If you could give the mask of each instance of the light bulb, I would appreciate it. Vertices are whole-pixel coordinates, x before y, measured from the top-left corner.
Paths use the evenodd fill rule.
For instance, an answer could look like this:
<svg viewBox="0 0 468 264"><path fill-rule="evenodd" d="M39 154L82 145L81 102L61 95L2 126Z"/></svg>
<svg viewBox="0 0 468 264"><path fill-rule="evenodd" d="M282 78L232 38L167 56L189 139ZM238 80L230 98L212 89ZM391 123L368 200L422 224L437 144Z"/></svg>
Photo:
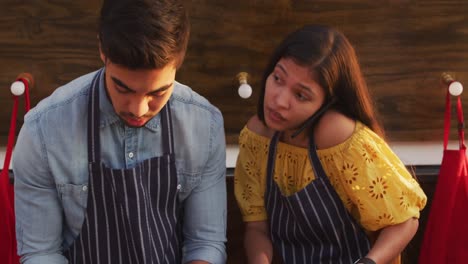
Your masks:
<svg viewBox="0 0 468 264"><path fill-rule="evenodd" d="M250 85L246 83L244 83L240 85L238 89L238 93L240 97L245 99L250 97L252 93L252 89Z"/></svg>
<svg viewBox="0 0 468 264"><path fill-rule="evenodd" d="M461 83L456 81L454 82L452 82L449 86L449 93L454 96L460 96L463 91L463 87Z"/></svg>
<svg viewBox="0 0 468 264"><path fill-rule="evenodd" d="M10 89L13 95L18 96L22 95L25 91L25 86L23 82L19 81L14 81L16 82L13 82Z"/></svg>

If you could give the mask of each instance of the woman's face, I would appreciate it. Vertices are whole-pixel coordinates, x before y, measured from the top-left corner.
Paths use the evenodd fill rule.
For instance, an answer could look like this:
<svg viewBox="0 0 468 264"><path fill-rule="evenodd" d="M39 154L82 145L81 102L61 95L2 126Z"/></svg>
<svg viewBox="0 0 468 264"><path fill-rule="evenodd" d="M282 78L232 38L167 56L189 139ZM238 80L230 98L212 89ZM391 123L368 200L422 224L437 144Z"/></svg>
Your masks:
<svg viewBox="0 0 468 264"><path fill-rule="evenodd" d="M325 90L318 84L315 73L310 72L308 68L299 65L289 58L283 58L279 60L271 74L267 77L266 84L264 102L264 115L267 126L271 129L278 131L292 131L297 129L311 116L321 107L325 99Z"/></svg>

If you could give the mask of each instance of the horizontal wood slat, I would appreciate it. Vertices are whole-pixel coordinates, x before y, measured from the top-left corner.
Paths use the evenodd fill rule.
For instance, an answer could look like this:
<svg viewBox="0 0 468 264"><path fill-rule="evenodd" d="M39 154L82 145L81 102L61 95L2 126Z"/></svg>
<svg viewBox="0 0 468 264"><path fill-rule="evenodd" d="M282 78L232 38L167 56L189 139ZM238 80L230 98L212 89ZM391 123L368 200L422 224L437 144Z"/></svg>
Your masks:
<svg viewBox="0 0 468 264"><path fill-rule="evenodd" d="M288 32L306 23L329 24L342 30L355 45L361 64L390 140L407 141L442 140L443 115L445 90L440 86L439 79L442 72L449 71L460 81L468 87L468 1L460 0L451 1L367 0L316 1L262 0L217 1L213 0L186 0L192 23L192 32L186 60L176 78L181 82L187 84L219 107L225 118L225 126L228 143L237 143L237 135L250 116L254 115L264 66L273 49ZM12 105L9 86L19 72L31 72L36 80L36 88L31 91L31 104L35 105L58 87L83 74L101 68L96 35L96 23L101 1L24 1L0 0L0 106L0 145L5 145ZM242 71L248 72L253 90L251 98L243 99L238 96L236 74ZM466 92L461 96L465 100L468 96ZM20 117L18 127L23 123ZM468 110L466 103L463 109Z"/></svg>

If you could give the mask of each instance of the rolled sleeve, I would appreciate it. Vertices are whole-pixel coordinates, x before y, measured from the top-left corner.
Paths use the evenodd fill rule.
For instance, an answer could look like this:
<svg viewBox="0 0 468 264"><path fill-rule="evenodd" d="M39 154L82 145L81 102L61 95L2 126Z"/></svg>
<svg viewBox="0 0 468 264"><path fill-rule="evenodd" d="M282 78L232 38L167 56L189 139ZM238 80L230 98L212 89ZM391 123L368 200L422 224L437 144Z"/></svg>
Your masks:
<svg viewBox="0 0 468 264"><path fill-rule="evenodd" d="M195 260L202 260L211 263L225 263L226 259L225 245L226 239L225 235L226 227L226 214L225 183L223 179L202 192L193 193L187 201L185 210L184 231L184 254L183 264Z"/></svg>
<svg viewBox="0 0 468 264"><path fill-rule="evenodd" d="M15 180L15 201L16 229L18 249L18 255L21 256L21 262L26 264L45 263L67 263L67 260L61 255L62 247L62 212L59 200L53 179L49 172L45 155L44 144L41 143L41 133L35 127L37 120L25 123L21 130L15 148L13 158L13 169Z"/></svg>
<svg viewBox="0 0 468 264"><path fill-rule="evenodd" d="M28 256L21 258L21 263L24 264L41 264L45 263L50 264L59 264L68 263L68 262L63 255L59 254L49 254L45 255L37 255L33 257L29 258Z"/></svg>
<svg viewBox="0 0 468 264"><path fill-rule="evenodd" d="M213 123L211 129L210 154L199 185L195 187L185 202L184 235L184 253L183 264L195 260L202 260L211 263L226 263L226 252L225 248L226 236L226 183L225 179L226 171L226 153L224 132L222 118L218 114L218 122Z"/></svg>

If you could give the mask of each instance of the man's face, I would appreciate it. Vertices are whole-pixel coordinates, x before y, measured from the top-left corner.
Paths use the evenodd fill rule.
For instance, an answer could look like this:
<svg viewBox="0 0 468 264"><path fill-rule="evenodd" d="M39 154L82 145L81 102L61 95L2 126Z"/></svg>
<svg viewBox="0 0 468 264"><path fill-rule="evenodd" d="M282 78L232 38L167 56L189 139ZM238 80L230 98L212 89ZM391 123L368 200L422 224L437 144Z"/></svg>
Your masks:
<svg viewBox="0 0 468 264"><path fill-rule="evenodd" d="M172 64L167 64L164 68L158 69L131 70L108 61L101 53L101 57L106 65L105 76L106 90L115 111L124 123L130 127L142 127L152 118L157 115L167 102L172 94L176 72L176 67Z"/></svg>

